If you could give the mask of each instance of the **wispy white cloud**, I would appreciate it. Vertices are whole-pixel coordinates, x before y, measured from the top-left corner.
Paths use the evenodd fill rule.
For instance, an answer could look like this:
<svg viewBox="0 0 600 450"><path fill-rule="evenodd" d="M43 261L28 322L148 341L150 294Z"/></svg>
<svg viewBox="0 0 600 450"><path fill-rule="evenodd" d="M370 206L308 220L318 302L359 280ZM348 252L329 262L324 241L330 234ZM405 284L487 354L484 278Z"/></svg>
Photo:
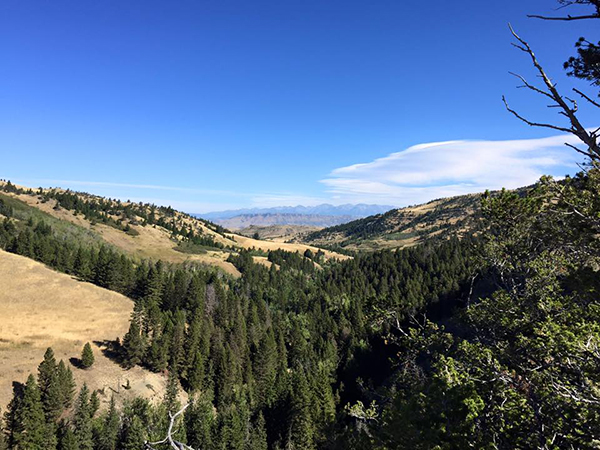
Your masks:
<svg viewBox="0 0 600 450"><path fill-rule="evenodd" d="M535 183L544 173L561 176L568 172L573 172L580 157L564 146L565 142L576 144L577 140L574 136L562 135L546 138L522 140L489 141L483 140L465 140L420 144L375 160L371 162L351 165L333 170L326 179L320 180L334 197L352 202L367 202L393 204L400 206L424 202L436 198L484 191L486 189L515 188Z"/></svg>
<svg viewBox="0 0 600 450"><path fill-rule="evenodd" d="M257 194L229 191L225 190L192 188L173 186L146 184L136 184L115 182L80 180L43 179L42 179L26 179L22 180L15 180L36 184L46 185L51 184L64 188L98 187L109 188L122 188L161 191L170 191L194 194L199 194L230 195L240 197L251 197Z"/></svg>

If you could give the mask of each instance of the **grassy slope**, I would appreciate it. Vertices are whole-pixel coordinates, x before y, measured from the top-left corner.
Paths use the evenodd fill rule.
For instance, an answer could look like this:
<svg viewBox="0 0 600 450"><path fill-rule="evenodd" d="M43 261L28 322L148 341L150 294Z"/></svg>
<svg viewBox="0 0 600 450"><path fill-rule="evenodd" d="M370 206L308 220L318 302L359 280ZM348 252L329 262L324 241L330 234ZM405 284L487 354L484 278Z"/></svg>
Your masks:
<svg viewBox="0 0 600 450"><path fill-rule="evenodd" d="M387 248L399 248L413 245L434 238L445 238L454 234L460 234L470 230L476 225L479 209L479 195L475 194L435 200L426 204L392 210L386 213L369 217L311 233L301 239L305 243L318 246L339 247L351 250L362 250L369 251Z"/></svg>
<svg viewBox="0 0 600 450"><path fill-rule="evenodd" d="M119 229L100 223L92 224L83 217L63 208L55 208L56 203L53 199L43 203L38 195L0 193L2 199L15 209L15 218L25 220L32 218L36 221L42 219L51 225L58 234L82 242L94 244L105 243L134 257L139 258L159 259L173 263L194 262L216 267L233 276L240 276L238 270L230 263L226 261L231 251L254 248L266 251L277 249L303 253L307 249L318 251L315 247L300 243L287 243L253 239L235 234L221 234L204 221L176 212L174 217L180 225L190 226L195 231L211 237L220 244L234 250L208 249L195 253L175 250L179 242L171 236L169 231L159 226L151 225L130 225L138 234L134 236ZM326 252L326 258L346 258L333 252ZM88 193L81 196L92 198Z"/></svg>
<svg viewBox="0 0 600 450"><path fill-rule="evenodd" d="M149 398L158 398L163 395L166 381L163 376L149 372L139 367L125 370L104 356L99 345L104 340L112 340L125 334L129 325L129 316L133 307L132 301L117 293L86 283L78 281L67 275L56 272L33 260L0 250L0 304L2 312L0 316L0 407L4 410L12 395L12 381L25 382L29 373L35 373L47 347L51 346L54 350L57 360L62 359L68 364L70 358L79 358L84 342L91 342L96 361L90 370L81 370L70 364L79 387L85 381L91 389L99 389L101 402L107 403L113 393L119 402L131 396L140 395ZM132 389L126 390L121 387L129 378Z"/></svg>

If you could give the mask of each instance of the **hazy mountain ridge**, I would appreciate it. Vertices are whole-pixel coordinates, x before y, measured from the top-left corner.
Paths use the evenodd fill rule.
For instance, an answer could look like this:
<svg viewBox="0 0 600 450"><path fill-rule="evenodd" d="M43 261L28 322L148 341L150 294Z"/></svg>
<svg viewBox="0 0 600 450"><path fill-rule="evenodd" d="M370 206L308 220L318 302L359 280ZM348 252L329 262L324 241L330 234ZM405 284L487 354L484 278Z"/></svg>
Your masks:
<svg viewBox="0 0 600 450"><path fill-rule="evenodd" d="M333 205L325 203L314 206L304 206L300 205L294 206L286 206L266 208L248 208L233 210L218 211L205 213L196 213L191 215L211 220L221 220L243 215L287 214L306 215L341 216L349 216L355 218L367 217L371 215L380 214L396 207L388 205L362 204L355 204Z"/></svg>
<svg viewBox="0 0 600 450"><path fill-rule="evenodd" d="M356 217L347 215L335 216L311 214L266 213L268 214L245 214L236 216L226 219L219 219L214 221L224 227L231 230L237 230L253 226L262 227L280 225L287 225L310 226L322 228L323 227L329 227L349 222L356 219Z"/></svg>

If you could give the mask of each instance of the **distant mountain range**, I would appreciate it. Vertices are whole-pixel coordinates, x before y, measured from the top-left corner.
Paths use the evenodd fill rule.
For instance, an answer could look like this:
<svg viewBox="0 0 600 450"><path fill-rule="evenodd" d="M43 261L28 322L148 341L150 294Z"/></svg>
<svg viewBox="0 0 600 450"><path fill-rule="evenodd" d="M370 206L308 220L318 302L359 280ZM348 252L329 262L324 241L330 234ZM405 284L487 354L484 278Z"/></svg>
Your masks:
<svg viewBox="0 0 600 450"><path fill-rule="evenodd" d="M226 228L234 230L255 226L297 225L319 227L328 227L341 224L372 215L383 213L393 208L393 206L361 204L350 204L340 205L322 204L315 206L289 206L266 208L254 208L222 211L199 214L194 214L195 216L215 222Z"/></svg>
<svg viewBox="0 0 600 450"><path fill-rule="evenodd" d="M394 206L384 205L362 204L347 204L341 205L322 204L315 206L287 206L267 208L252 208L212 212L192 215L213 221L217 221L243 215L287 214L304 215L343 216L347 216L353 218L359 218L382 213L394 208Z"/></svg>
<svg viewBox="0 0 600 450"><path fill-rule="evenodd" d="M244 214L225 219L213 220L218 224L230 230L238 230L253 226L262 227L266 227L283 225L300 226L310 226L320 228L333 226L343 224L357 219L356 217L345 215L340 216L309 214L297 214L269 213L267 214Z"/></svg>

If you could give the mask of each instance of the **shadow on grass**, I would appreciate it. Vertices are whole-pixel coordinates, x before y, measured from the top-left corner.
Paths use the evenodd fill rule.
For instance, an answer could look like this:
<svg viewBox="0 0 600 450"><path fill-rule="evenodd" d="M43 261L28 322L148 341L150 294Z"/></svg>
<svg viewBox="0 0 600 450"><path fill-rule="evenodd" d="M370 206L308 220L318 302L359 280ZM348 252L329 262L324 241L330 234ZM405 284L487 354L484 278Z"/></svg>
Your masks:
<svg viewBox="0 0 600 450"><path fill-rule="evenodd" d="M80 358L72 357L69 359L70 364L74 366L75 368L80 369L84 369L84 367Z"/></svg>
<svg viewBox="0 0 600 450"><path fill-rule="evenodd" d="M118 339L116 340L108 340L94 341L94 344L100 348L103 355L120 366L124 368L128 368L122 355L122 347Z"/></svg>

